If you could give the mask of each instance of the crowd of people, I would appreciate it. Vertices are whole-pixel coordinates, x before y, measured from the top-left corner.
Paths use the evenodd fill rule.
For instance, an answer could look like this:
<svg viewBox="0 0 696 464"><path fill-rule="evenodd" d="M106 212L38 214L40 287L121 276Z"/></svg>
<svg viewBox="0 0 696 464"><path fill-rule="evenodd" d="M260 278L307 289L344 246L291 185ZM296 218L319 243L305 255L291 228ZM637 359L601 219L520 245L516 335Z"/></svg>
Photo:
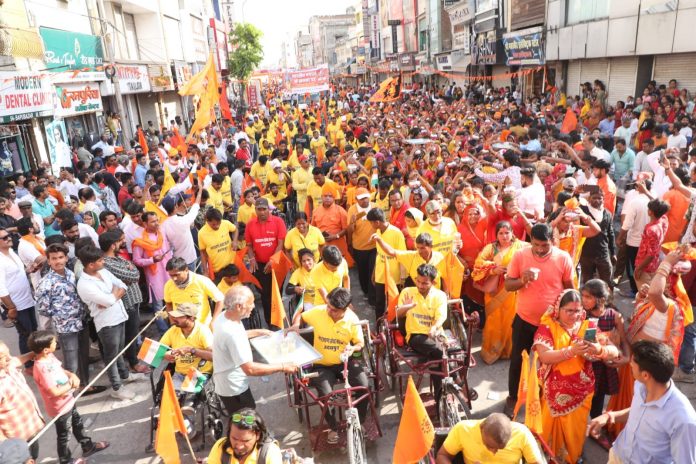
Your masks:
<svg viewBox="0 0 696 464"><path fill-rule="evenodd" d="M90 345L98 345L113 400L128 401L135 395L127 384L144 379L151 369L137 358L142 311L155 314L154 337L166 346L177 391L192 368L211 379L230 419L227 435L212 448L208 463L241 462L259 454L268 435L249 386L249 377L296 371L297 365L255 363L248 340L281 329L314 328L314 346L322 356L310 385L327 395L343 369L342 357L360 351L365 342L353 307L367 308L371 323L394 316L399 323L401 344L430 360L443 358L435 339L446 322L448 298L461 295L467 313L477 313L482 331L481 358L488 365L509 358L508 394L503 411L480 421L464 421L452 430L436 458L442 464L462 453L465 461L543 462L535 437L522 425L511 421L518 397L524 352L538 356L543 429L539 436L563 462L580 463L587 434L610 451L610 463L696 462L696 411L674 382L695 383L696 330L690 301L696 297L696 213L696 141L692 140L694 104L676 82L648 84L643 95L610 104L602 82L584 84L582 95L574 99L553 92L523 99L521 92L478 86L433 89L414 85L393 102L369 102L375 87L352 87L337 83L317 100L284 101L277 87L266 87L264 105L215 125L184 144L178 122L156 130L152 124L126 147L105 137L90 150L78 140L70 166L48 166L0 182L0 297L6 327L15 327L19 337L18 357L0 343L0 454L15 452L41 432L49 417L56 417L59 462L78 462L110 445L87 437L73 396L101 393L108 387L90 386ZM290 300L286 325L273 318L273 265L282 252L294 268L279 284ZM353 386L369 384L361 358L351 358L348 375ZM339 442L339 420L332 411L326 411L327 443ZM617 292L633 301L636 310L626 319L614 305ZM68 444L71 431L82 447L83 458L72 458ZM400 290L392 316L387 295L392 283ZM43 410L27 385L31 376L42 394ZM182 413L192 412L196 398L182 394ZM277 449L265 447L265 462L279 462ZM32 441L30 456L38 458L38 441ZM358 405L361 420L368 414L366 402ZM437 397L441 379L433 378Z"/></svg>

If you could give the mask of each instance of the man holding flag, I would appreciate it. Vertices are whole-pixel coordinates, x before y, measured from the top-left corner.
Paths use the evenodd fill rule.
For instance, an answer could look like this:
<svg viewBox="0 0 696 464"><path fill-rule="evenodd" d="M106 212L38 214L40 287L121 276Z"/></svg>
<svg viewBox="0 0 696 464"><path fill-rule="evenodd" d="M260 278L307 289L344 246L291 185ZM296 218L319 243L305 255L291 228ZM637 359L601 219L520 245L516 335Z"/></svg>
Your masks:
<svg viewBox="0 0 696 464"><path fill-rule="evenodd" d="M352 301L352 297L348 289L337 287L327 294L327 304L317 306L305 312L299 306L293 320L293 325L290 330L299 331L301 321L314 329L314 347L323 357L316 362L313 369L318 373L318 377L311 379L310 384L316 388L319 396L327 396L333 389L333 385L342 377L343 363L340 358L342 354L350 356L354 353L360 353L364 345L364 340L358 317L349 307ZM351 357L348 363L348 379L351 387L368 386L368 379L363 365L355 358ZM328 443L333 444L338 443L338 423L333 411L327 410L325 419L331 430L327 438ZM364 422L367 411L368 401L362 401L356 405L361 422Z"/></svg>

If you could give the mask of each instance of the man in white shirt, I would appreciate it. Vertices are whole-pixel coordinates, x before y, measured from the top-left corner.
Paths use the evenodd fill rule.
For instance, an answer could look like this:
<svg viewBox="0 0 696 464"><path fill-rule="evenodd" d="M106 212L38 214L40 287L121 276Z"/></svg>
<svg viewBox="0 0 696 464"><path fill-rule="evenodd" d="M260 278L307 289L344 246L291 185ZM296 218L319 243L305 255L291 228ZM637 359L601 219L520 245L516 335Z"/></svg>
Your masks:
<svg viewBox="0 0 696 464"><path fill-rule="evenodd" d="M249 339L259 336L273 334L269 330L263 329L245 330L241 320L248 318L254 308L254 295L247 286L235 286L230 289L225 296L223 313L213 321L213 355L215 366L213 376L215 384L215 390L230 416L236 411L246 407L255 409L256 405L253 395L249 387L248 376L262 376L278 372L294 373L298 367L291 363L273 364L262 364L253 361Z"/></svg>
<svg viewBox="0 0 696 464"><path fill-rule="evenodd" d="M631 287L631 293L625 294L621 292L622 295L633 298L636 294L638 290L634 277L635 262L643 231L645 227L650 221L647 205L650 199L647 194L651 187L650 179L636 184L636 190L637 194L632 196L630 202L626 201L623 208L622 215L624 217L620 232L616 241L618 246L626 246L626 273L629 278L629 282Z"/></svg>
<svg viewBox="0 0 696 464"><path fill-rule="evenodd" d="M222 139L216 136L214 139L214 143L215 153L217 158L219 162L227 162L227 153L226 149L228 144L228 139Z"/></svg>
<svg viewBox="0 0 696 464"><path fill-rule="evenodd" d="M87 306L92 317L103 349L103 360L105 364L109 363L119 354L117 360L107 371L112 388L111 397L120 400L126 400L134 398L134 393L122 390L122 384L146 378L141 374L131 374L122 355L119 355L125 345L125 322L129 318L121 299L125 295L127 286L104 268L104 255L102 251L95 247L88 246L81 249L79 258L85 268L77 284L77 290L80 297Z"/></svg>
<svg viewBox="0 0 696 464"><path fill-rule="evenodd" d="M681 134L681 125L676 122L670 125L670 134L668 138L667 144L667 148L674 148L679 149L681 154L685 154L687 147L687 140L685 136Z"/></svg>
<svg viewBox="0 0 696 464"><path fill-rule="evenodd" d="M517 201L519 209L529 218L534 218L538 219L543 218L544 214L545 190L543 185L540 181L536 180L536 171L532 168L524 168L520 171L521 177L521 183L522 187L519 191L519 195Z"/></svg>
<svg viewBox="0 0 696 464"><path fill-rule="evenodd" d="M60 176L63 180L61 182L59 186L59 190L65 199L69 199L70 196L78 197L78 194L80 186L79 182L74 178L74 170L70 167L66 167L61 169Z"/></svg>
<svg viewBox="0 0 696 464"><path fill-rule="evenodd" d="M585 150L592 156L597 159L602 159L606 161L611 165L611 155L605 150L601 148L596 145L596 137L588 135L584 137L582 144Z"/></svg>
<svg viewBox="0 0 696 464"><path fill-rule="evenodd" d="M141 215L144 209L142 205L134 201L125 202L125 215L119 226L123 231L126 238L126 246L128 253L132 253L132 242L137 238L141 236L144 229Z"/></svg>
<svg viewBox="0 0 696 464"><path fill-rule="evenodd" d="M680 166L679 154L679 150L675 148L669 148L665 150L659 150L649 154L647 158L647 161L654 175L651 192L654 198L661 199L664 194L670 189L672 188L672 183L666 173L664 168L661 163L661 159L663 156L668 158L670 165L673 170Z"/></svg>
<svg viewBox="0 0 696 464"><path fill-rule="evenodd" d="M15 322L15 327L18 333L19 349L20 353L28 353L29 349L27 344L28 336L38 328L34 307L35 303L33 298L30 284L26 274L24 265L19 257L12 249L12 242L10 234L4 229L0 229L0 301L7 312L8 319ZM25 367L30 368L34 363L26 362Z"/></svg>
<svg viewBox="0 0 696 464"><path fill-rule="evenodd" d="M162 205L169 215L168 219L162 223L161 228L167 239L172 247L173 257L179 257L185 260L190 270L195 272L196 260L197 259L195 246L191 232L191 228L199 212L203 188L199 186L196 198L190 208L187 208L186 203L190 196L186 194L179 194L175 196L168 196L162 201Z"/></svg>
<svg viewBox="0 0 696 464"><path fill-rule="evenodd" d="M646 139L642 145L642 150L636 154L634 165L633 174L633 179L635 180L640 172L653 172L648 161L648 155L654 151L654 141L651 139Z"/></svg>
<svg viewBox="0 0 696 464"><path fill-rule="evenodd" d="M620 138L624 139L626 143L626 147L631 147L631 139L634 133L631 129L630 124L631 126L631 119L625 116L622 120L622 126L618 127L614 132L614 139Z"/></svg>

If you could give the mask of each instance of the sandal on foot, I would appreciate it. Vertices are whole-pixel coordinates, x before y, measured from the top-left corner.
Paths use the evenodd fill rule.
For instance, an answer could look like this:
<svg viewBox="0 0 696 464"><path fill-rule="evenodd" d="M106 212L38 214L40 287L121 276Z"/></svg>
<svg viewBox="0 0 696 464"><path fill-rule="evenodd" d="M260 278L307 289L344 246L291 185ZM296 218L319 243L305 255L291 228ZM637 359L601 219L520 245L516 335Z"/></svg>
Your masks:
<svg viewBox="0 0 696 464"><path fill-rule="evenodd" d="M101 441L99 442L94 442L92 447L91 449L87 451L83 451L83 457L88 457L109 447L110 443L105 441Z"/></svg>
<svg viewBox="0 0 696 464"><path fill-rule="evenodd" d="M339 439L339 436L337 432L332 430L327 435L327 443L330 444L337 444Z"/></svg>

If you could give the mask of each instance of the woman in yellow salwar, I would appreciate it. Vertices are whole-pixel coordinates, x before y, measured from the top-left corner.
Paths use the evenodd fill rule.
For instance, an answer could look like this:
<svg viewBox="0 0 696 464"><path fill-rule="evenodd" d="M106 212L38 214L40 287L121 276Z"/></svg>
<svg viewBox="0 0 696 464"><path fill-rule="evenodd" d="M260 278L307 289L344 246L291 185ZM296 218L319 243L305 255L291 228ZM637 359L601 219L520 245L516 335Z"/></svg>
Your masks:
<svg viewBox="0 0 696 464"><path fill-rule="evenodd" d="M529 245L525 242L516 238L512 231L512 225L506 221L500 221L496 226L496 240L483 248L476 258L472 273L472 279L478 288L485 290L484 299L486 318L482 336L481 357L488 364L492 364L500 358L506 359L510 357L512 345L512 324L515 314L517 292L507 292L504 287L504 278L507 267L515 252Z"/></svg>
<svg viewBox="0 0 696 464"><path fill-rule="evenodd" d="M656 272L649 285L645 284L640 290L636 302L634 313L626 333L626 337L629 344L645 339L664 343L670 346L677 360L680 351L684 327L694 321L692 307L679 275L689 271L676 264L682 259L692 259L693 249L683 245L668 253ZM619 393L612 396L607 406L607 411L619 411L630 407L633 396L634 379L629 365L625 364L619 371ZM617 436L624 424L616 424L607 428L611 436Z"/></svg>
<svg viewBox="0 0 696 464"><path fill-rule="evenodd" d="M585 340L585 333L590 323L583 308L580 293L572 288L561 293L555 305L549 308L542 318L534 338L533 348L538 352L540 364L538 372L542 388L541 410L542 414L542 436L550 446L556 456L566 463L575 464L581 457L594 389L594 374L591 360L607 359L611 356L617 356L618 350L610 350L598 343Z"/></svg>
<svg viewBox="0 0 696 464"><path fill-rule="evenodd" d="M592 217L584 213L579 207L578 199L572 198L565 202L565 206L555 219L550 224L552 228L554 245L560 249L566 251L571 257L575 268L577 268L584 243L586 239L597 235L601 232L601 228ZM578 286L578 275L576 271L574 279L576 288Z"/></svg>

